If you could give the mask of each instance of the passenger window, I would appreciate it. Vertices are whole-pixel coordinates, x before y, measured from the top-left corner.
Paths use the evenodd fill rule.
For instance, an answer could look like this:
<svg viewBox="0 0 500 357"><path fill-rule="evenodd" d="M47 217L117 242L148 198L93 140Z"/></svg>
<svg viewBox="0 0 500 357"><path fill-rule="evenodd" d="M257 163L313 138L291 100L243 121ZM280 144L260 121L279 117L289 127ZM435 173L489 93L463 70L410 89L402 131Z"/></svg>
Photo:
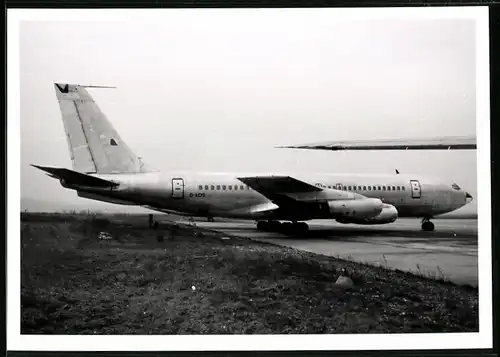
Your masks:
<svg viewBox="0 0 500 357"><path fill-rule="evenodd" d="M380 191L381 190L381 186L378 186L378 190Z"/></svg>
<svg viewBox="0 0 500 357"><path fill-rule="evenodd" d="M397 190L399 191L400 190L400 186L396 186Z"/></svg>
<svg viewBox="0 0 500 357"><path fill-rule="evenodd" d="M352 187L350 186L348 186L348 190L352 190Z"/></svg>
<svg viewBox="0 0 500 357"><path fill-rule="evenodd" d="M226 190L226 185L223 185L222 188L224 190Z"/></svg>
<svg viewBox="0 0 500 357"><path fill-rule="evenodd" d="M387 189L389 192L391 190L391 186L388 186Z"/></svg>
<svg viewBox="0 0 500 357"><path fill-rule="evenodd" d="M234 188L234 190L238 190L238 185L235 185Z"/></svg>
<svg viewBox="0 0 500 357"><path fill-rule="evenodd" d="M221 188L221 186L219 185L217 185L217 190L220 190Z"/></svg>
<svg viewBox="0 0 500 357"><path fill-rule="evenodd" d="M208 190L209 188L209 186L207 185L205 185L205 190Z"/></svg>
<svg viewBox="0 0 500 357"><path fill-rule="evenodd" d="M358 190L361 191L362 189L362 187L360 186L358 186Z"/></svg>
<svg viewBox="0 0 500 357"><path fill-rule="evenodd" d="M401 188L404 192L405 188L403 185Z"/></svg>
<svg viewBox="0 0 500 357"><path fill-rule="evenodd" d="M232 185L229 185L228 188L230 190L232 190Z"/></svg>
<svg viewBox="0 0 500 357"><path fill-rule="evenodd" d="M394 186L392 186L392 190L395 191L396 189L396 187Z"/></svg>
<svg viewBox="0 0 500 357"><path fill-rule="evenodd" d="M365 186L363 186L363 190L366 191L367 189L367 187Z"/></svg>
<svg viewBox="0 0 500 357"><path fill-rule="evenodd" d="M371 186L368 186L368 190L371 190Z"/></svg>
<svg viewBox="0 0 500 357"><path fill-rule="evenodd" d="M330 189L333 187L329 186L327 187Z"/></svg>
<svg viewBox="0 0 500 357"><path fill-rule="evenodd" d="M201 185L199 185L199 190L202 190L203 188L203 186Z"/></svg>
<svg viewBox="0 0 500 357"><path fill-rule="evenodd" d="M383 191L387 190L386 189L386 186L382 186Z"/></svg>
<svg viewBox="0 0 500 357"><path fill-rule="evenodd" d="M211 190L214 190L215 188L215 186L213 185L211 185Z"/></svg>
<svg viewBox="0 0 500 357"><path fill-rule="evenodd" d="M347 187L345 186L343 186L343 190L347 190Z"/></svg>
<svg viewBox="0 0 500 357"><path fill-rule="evenodd" d="M244 190L244 186L242 185L240 185L240 189L243 190Z"/></svg>

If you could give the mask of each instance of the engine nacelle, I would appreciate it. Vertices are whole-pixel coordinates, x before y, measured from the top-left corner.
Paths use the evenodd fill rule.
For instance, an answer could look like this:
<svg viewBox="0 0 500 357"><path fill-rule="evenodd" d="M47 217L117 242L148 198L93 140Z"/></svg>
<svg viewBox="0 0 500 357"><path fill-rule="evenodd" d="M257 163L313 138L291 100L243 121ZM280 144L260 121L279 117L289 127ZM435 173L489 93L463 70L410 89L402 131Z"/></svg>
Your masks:
<svg viewBox="0 0 500 357"><path fill-rule="evenodd" d="M398 216L398 212L396 208L392 205L388 204L383 204L382 210L379 214L372 217L365 218L343 217L336 220L340 223L344 223L363 224L369 225L384 224L391 223L397 220Z"/></svg>
<svg viewBox="0 0 500 357"><path fill-rule="evenodd" d="M383 208L383 204L380 199L370 198L364 198L366 199L346 200L342 200L328 201L329 210L333 217L337 219L354 219L359 220L366 219L377 216L381 213Z"/></svg>

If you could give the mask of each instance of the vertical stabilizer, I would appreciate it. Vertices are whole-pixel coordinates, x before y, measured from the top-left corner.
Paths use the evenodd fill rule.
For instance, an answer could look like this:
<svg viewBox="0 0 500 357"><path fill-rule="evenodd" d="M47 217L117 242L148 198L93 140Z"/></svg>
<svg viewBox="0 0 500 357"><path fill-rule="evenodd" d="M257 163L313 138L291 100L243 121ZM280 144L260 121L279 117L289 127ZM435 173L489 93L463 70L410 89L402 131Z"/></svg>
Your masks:
<svg viewBox="0 0 500 357"><path fill-rule="evenodd" d="M107 174L118 173L136 173L149 171L143 165L140 159L135 155L121 138L85 88L94 86L86 86L70 84L55 83L55 89L61 112L74 170L78 172Z"/></svg>

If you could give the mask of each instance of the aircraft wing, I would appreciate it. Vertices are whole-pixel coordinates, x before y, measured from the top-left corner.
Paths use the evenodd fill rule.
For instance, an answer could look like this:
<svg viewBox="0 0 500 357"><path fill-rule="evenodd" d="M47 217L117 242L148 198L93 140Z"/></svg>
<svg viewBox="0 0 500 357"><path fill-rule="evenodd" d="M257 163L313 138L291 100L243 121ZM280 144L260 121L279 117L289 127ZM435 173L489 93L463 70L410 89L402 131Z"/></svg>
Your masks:
<svg viewBox="0 0 500 357"><path fill-rule="evenodd" d="M289 176L256 176L254 177L239 177L238 179L253 189L265 195L267 194L282 193L288 193L311 192L322 191L322 189L291 177Z"/></svg>
<svg viewBox="0 0 500 357"><path fill-rule="evenodd" d="M477 149L476 137L455 137L449 136L447 137L424 138L404 139L381 139L358 141L335 141L300 145L280 146L279 148L311 149L318 150L330 150L334 151L345 150L472 150Z"/></svg>
<svg viewBox="0 0 500 357"><path fill-rule="evenodd" d="M253 189L266 197L279 206L288 205L298 203L295 199L288 196L288 194L305 193L313 193L322 191L322 189L291 177L289 176L256 176L254 177L239 177L238 179Z"/></svg>

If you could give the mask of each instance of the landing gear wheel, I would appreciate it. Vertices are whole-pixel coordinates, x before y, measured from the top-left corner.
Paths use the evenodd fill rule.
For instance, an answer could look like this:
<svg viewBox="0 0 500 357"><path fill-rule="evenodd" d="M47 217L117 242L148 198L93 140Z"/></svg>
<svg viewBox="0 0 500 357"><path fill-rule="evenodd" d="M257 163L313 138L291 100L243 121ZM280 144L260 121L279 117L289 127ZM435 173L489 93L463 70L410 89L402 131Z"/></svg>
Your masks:
<svg viewBox="0 0 500 357"><path fill-rule="evenodd" d="M309 228L308 224L303 222L300 222L295 224L295 231L299 234L304 234L308 232Z"/></svg>
<svg viewBox="0 0 500 357"><path fill-rule="evenodd" d="M268 222L264 221L258 221L257 225L257 229L261 231L267 231L269 227L269 226Z"/></svg>
<svg viewBox="0 0 500 357"><path fill-rule="evenodd" d="M432 222L428 221L424 221L422 224L422 230L428 232L434 231L435 226L434 225Z"/></svg>
<svg viewBox="0 0 500 357"><path fill-rule="evenodd" d="M292 223L288 222L283 222L281 228L282 228L282 232L286 234L289 234L293 232L295 227L294 226Z"/></svg>
<svg viewBox="0 0 500 357"><path fill-rule="evenodd" d="M277 221L272 221L268 222L269 227L267 228L272 232L280 232L282 228L282 226L281 222Z"/></svg>

